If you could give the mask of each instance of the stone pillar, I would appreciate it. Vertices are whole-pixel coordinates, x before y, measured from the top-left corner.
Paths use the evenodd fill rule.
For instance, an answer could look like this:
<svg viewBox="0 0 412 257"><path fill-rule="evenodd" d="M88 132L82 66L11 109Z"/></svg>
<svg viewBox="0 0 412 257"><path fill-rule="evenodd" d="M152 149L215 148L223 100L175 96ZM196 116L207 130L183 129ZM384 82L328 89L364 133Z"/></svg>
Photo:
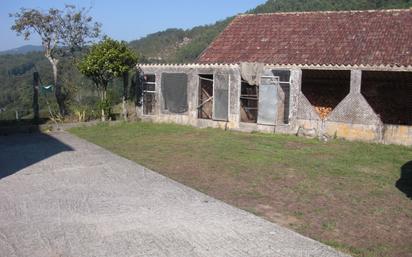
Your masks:
<svg viewBox="0 0 412 257"><path fill-rule="evenodd" d="M195 69L190 68L182 67L181 73L186 73L188 77L187 86L187 94L188 112L189 122L192 125L196 126L196 124L198 116L198 108L197 110L198 102L198 86L199 82L198 71Z"/></svg>
<svg viewBox="0 0 412 257"><path fill-rule="evenodd" d="M291 72L291 87L293 83L293 87L295 91L296 90L298 94L301 92L302 82L302 70L300 69L292 69Z"/></svg>
<svg viewBox="0 0 412 257"><path fill-rule="evenodd" d="M290 112L289 117L289 124L291 125L291 129L294 130L296 126L296 122L298 115L299 99L300 93L301 95L302 74L302 70L300 69L291 69L291 74L290 95L290 104L289 108Z"/></svg>
<svg viewBox="0 0 412 257"><path fill-rule="evenodd" d="M230 128L239 128L240 118L240 98L241 82L241 78L240 71L238 67L233 67L228 70L229 78L229 113L228 117L229 123Z"/></svg>
<svg viewBox="0 0 412 257"><path fill-rule="evenodd" d="M362 70L351 70L350 87L350 93L353 94L360 94L361 92Z"/></svg>
<svg viewBox="0 0 412 257"><path fill-rule="evenodd" d="M161 89L162 79L162 73L160 70L156 70L152 72L156 76L155 87L156 94L155 99L155 110L154 114L158 116L162 114L162 104L163 98Z"/></svg>

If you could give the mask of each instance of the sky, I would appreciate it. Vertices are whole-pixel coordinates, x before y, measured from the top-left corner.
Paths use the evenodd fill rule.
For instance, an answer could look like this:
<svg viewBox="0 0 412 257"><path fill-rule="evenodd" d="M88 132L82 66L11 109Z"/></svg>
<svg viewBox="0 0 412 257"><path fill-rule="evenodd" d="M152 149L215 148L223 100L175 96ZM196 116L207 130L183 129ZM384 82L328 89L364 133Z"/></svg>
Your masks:
<svg viewBox="0 0 412 257"><path fill-rule="evenodd" d="M64 1L58 0L0 0L0 51L6 50L22 46L28 44L40 45L42 41L37 37L32 37L29 41L25 41L22 36L18 36L10 28L15 20L9 17L9 13L15 13L21 8L34 8L44 10L51 8L63 8L65 4L73 4L79 7L92 7L90 14L94 19L102 24L102 29L103 33L115 39L129 41L140 38L148 34L171 28L180 28L187 29L199 25L204 25L213 23L224 18L244 12L257 6L265 2L265 0L154 0L147 1L141 0L68 0Z"/></svg>

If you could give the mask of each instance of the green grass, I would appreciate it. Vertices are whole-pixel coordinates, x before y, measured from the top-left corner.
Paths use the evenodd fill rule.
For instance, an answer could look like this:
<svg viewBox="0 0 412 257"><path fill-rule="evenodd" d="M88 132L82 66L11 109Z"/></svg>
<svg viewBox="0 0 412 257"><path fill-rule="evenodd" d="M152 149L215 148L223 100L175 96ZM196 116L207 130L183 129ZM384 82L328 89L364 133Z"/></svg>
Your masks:
<svg viewBox="0 0 412 257"><path fill-rule="evenodd" d="M135 123L125 123L114 125L101 124L93 127L72 129L71 132L79 136L185 184L238 207L251 211L267 219L289 227L305 235L321 241L355 256L411 256L412 221L412 201L394 185L400 177L400 170L403 165L412 160L412 149L407 147L335 140L325 143L319 141L287 135L252 133L244 133L214 129L198 129L186 126L170 124Z"/></svg>

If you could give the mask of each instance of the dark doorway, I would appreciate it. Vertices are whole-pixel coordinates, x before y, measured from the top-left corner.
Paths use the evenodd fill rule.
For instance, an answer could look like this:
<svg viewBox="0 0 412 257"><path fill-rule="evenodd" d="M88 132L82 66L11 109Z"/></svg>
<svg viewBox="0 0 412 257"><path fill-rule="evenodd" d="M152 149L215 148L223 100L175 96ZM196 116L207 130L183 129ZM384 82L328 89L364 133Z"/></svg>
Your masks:
<svg viewBox="0 0 412 257"><path fill-rule="evenodd" d="M405 125L412 125L412 72L390 72L368 71L362 71L362 81L361 92L375 112L380 118L384 124Z"/></svg>
<svg viewBox="0 0 412 257"><path fill-rule="evenodd" d="M240 120L241 122L252 123L257 123L258 113L259 86L258 88L258 86L251 85L245 81L242 80L241 84L240 107Z"/></svg>
<svg viewBox="0 0 412 257"><path fill-rule="evenodd" d="M316 111L322 119L326 119L333 110L350 92L350 71L342 70L302 70L302 92L314 107Z"/></svg>

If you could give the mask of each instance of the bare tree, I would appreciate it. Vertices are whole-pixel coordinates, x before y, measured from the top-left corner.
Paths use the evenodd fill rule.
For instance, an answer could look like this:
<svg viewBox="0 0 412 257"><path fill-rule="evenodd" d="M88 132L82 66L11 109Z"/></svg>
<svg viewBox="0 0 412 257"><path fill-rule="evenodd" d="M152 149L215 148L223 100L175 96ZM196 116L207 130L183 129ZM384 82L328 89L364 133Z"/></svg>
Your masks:
<svg viewBox="0 0 412 257"><path fill-rule="evenodd" d="M94 39L98 37L100 33L101 23L92 22L92 18L88 14L89 9L82 8L78 9L72 5L66 5L63 10L51 8L47 12L34 9L28 9L22 8L19 12L9 15L15 19L15 22L11 29L17 32L18 35L23 35L27 41L33 33L38 34L41 38L45 56L52 65L56 100L58 104L60 114L64 115L67 113L65 105L67 94L62 90L62 86L58 80L58 66L60 58L66 55L74 56L75 52L79 50Z"/></svg>

